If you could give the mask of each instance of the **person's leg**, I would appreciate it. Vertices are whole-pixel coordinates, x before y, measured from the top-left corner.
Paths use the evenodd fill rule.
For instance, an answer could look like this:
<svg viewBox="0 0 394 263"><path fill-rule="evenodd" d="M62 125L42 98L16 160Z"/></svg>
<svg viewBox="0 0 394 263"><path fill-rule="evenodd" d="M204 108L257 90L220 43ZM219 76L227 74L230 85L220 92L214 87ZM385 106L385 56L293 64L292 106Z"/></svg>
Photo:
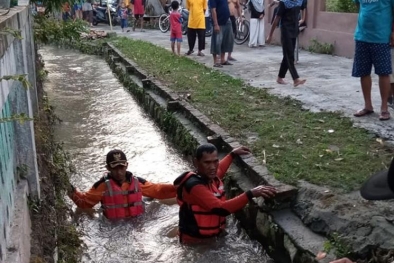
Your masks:
<svg viewBox="0 0 394 263"><path fill-rule="evenodd" d="M222 37L221 50L222 54L221 59L221 64L224 65L233 65L228 61L230 56L230 60L231 58L231 54L233 50L234 41L234 37L233 32L231 21L228 21L226 25L221 27ZM226 53L228 53L228 59L226 62L224 55Z"/></svg>
<svg viewBox="0 0 394 263"><path fill-rule="evenodd" d="M390 87L391 89L390 80L390 75L392 74L391 55L390 45L388 44L371 44L372 52L372 59L375 70L375 72L379 77L379 85L382 103L381 106L381 113L380 120L386 120L390 119L390 114L388 111L388 101L390 94Z"/></svg>
<svg viewBox="0 0 394 263"><path fill-rule="evenodd" d="M282 50L283 57L279 71L277 82L279 84L286 84L286 81L285 83L284 79L288 70L288 65L286 53L287 52L286 50L290 40L287 38L282 34L281 36Z"/></svg>
<svg viewBox="0 0 394 263"><path fill-rule="evenodd" d="M140 28L141 32L144 32L143 26L144 24L144 20L143 16L145 15L140 15L140 19L141 27Z"/></svg>
<svg viewBox="0 0 394 263"><path fill-rule="evenodd" d="M258 25L258 35L257 42L260 47L265 46L265 27L264 18L262 19L260 19Z"/></svg>
<svg viewBox="0 0 394 263"><path fill-rule="evenodd" d="M171 38L171 48L174 55L175 53L175 39L173 38Z"/></svg>
<svg viewBox="0 0 394 263"><path fill-rule="evenodd" d="M291 47L291 49L286 49L287 53L286 51L287 60L289 71L292 77L294 84L293 82L295 88L296 87L305 83L307 81L304 79L300 79L297 71L295 67L294 60L294 55L296 44L297 39L295 38L291 38L291 46L288 47L289 48Z"/></svg>
<svg viewBox="0 0 394 263"><path fill-rule="evenodd" d="M237 27L236 26L236 20L235 16L230 16L231 26L233 38L233 43L234 41L234 37L236 34ZM230 61L236 61L236 59L232 57L232 51L227 53L229 54L228 55L227 60Z"/></svg>
<svg viewBox="0 0 394 263"><path fill-rule="evenodd" d="M139 19L139 15L134 15L133 32L134 30L135 32L136 25Z"/></svg>
<svg viewBox="0 0 394 263"><path fill-rule="evenodd" d="M199 50L198 54L199 56L203 56L205 55L201 51L205 49L205 29L197 29L198 45L198 50Z"/></svg>
<svg viewBox="0 0 394 263"><path fill-rule="evenodd" d="M355 46L355 53L352 72L352 77L360 77L360 81L364 100L364 108L353 115L356 117L361 117L373 113L373 107L371 99L371 95L372 81L371 77L372 61L372 56L370 48L369 43L362 42L360 41L356 41Z"/></svg>
<svg viewBox="0 0 394 263"><path fill-rule="evenodd" d="M222 67L217 57L218 54L221 54L221 31L217 33L217 32L214 31L211 38L211 53L213 57L213 66L216 67Z"/></svg>
<svg viewBox="0 0 394 263"><path fill-rule="evenodd" d="M249 42L248 46L252 48L257 46L257 29L258 19L252 18L250 20L250 29Z"/></svg>
<svg viewBox="0 0 394 263"><path fill-rule="evenodd" d="M187 32L187 36L188 40L189 50L186 54L188 55L192 54L193 51L195 46L196 36L196 30L191 28L188 28Z"/></svg>
<svg viewBox="0 0 394 263"><path fill-rule="evenodd" d="M178 39L177 46L177 52L178 56L180 56L180 52L181 46L182 38L180 39Z"/></svg>

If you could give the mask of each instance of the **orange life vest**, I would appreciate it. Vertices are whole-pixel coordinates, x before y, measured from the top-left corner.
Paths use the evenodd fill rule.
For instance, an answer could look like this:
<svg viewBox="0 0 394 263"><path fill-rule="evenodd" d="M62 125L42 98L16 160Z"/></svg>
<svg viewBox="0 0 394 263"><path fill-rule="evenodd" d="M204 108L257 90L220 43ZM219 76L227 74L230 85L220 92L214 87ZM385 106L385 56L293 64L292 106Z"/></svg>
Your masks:
<svg viewBox="0 0 394 263"><path fill-rule="evenodd" d="M210 211L205 210L201 207L197 205L185 203L182 199L182 195L183 187L187 181L193 177L199 181L195 184L203 184L207 186L214 196L223 201L226 200L223 182L217 177L208 183L202 178L194 172L187 172L178 177L174 184L177 189L177 201L180 206L179 219L179 230L181 235L186 234L192 237L201 238L207 238L219 235L225 227L226 217L216 215Z"/></svg>
<svg viewBox="0 0 394 263"><path fill-rule="evenodd" d="M112 179L107 176L105 179L105 181L107 188L103 195L102 202L102 206L104 215L109 219L118 219L138 216L144 212L144 208L142 200L142 194L137 177L132 176L130 180L130 185L127 191L122 190L120 186Z"/></svg>

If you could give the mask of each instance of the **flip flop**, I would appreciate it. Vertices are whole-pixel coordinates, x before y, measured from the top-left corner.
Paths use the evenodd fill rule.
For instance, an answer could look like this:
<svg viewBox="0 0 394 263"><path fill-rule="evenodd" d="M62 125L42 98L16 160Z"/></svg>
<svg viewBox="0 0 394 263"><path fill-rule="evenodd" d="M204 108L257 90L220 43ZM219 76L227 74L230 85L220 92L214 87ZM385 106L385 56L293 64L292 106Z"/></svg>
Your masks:
<svg viewBox="0 0 394 263"><path fill-rule="evenodd" d="M233 64L227 61L226 61L222 63L220 64L222 65L233 65Z"/></svg>
<svg viewBox="0 0 394 263"><path fill-rule="evenodd" d="M373 113L375 112L372 110L367 109L363 108L365 109L360 110L355 113L354 114L355 117L361 117L372 114Z"/></svg>
<svg viewBox="0 0 394 263"><path fill-rule="evenodd" d="M197 56L205 57L204 56L206 55L204 53L200 52L198 52Z"/></svg>
<svg viewBox="0 0 394 263"><path fill-rule="evenodd" d="M382 121L386 121L390 119L391 117L389 112L387 111L382 111L379 117L379 120Z"/></svg>
<svg viewBox="0 0 394 263"><path fill-rule="evenodd" d="M237 61L235 58L231 57L227 59L229 60L227 61Z"/></svg>
<svg viewBox="0 0 394 263"><path fill-rule="evenodd" d="M222 64L218 63L216 63L212 66L214 67L221 68L223 67Z"/></svg>
<svg viewBox="0 0 394 263"><path fill-rule="evenodd" d="M193 51L188 51L184 54L186 55L187 55L187 56L192 54L193 53L195 52Z"/></svg>

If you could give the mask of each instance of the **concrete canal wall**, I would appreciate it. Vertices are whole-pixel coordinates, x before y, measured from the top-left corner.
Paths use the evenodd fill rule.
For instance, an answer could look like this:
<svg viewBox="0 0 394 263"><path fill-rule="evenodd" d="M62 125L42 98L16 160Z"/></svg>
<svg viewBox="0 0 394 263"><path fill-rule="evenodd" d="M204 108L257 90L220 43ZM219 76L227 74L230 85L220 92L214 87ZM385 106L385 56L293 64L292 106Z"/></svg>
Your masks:
<svg viewBox="0 0 394 263"><path fill-rule="evenodd" d="M0 122L0 243L0 262L29 262L30 252L30 219L27 199L28 193L39 198L40 188L38 175L34 137L34 128L33 121L27 121L20 123L16 121L6 122ZM28 2L19 0L19 6L12 8L8 14L0 17L0 77L15 75L26 75L33 88L26 90L20 81L4 80L0 81L0 119L8 118L14 115L22 113L33 119L37 110L37 93L35 87L36 74L35 69L35 51L33 38L32 19ZM6 31L20 31L22 40L16 38Z"/></svg>
<svg viewBox="0 0 394 263"><path fill-rule="evenodd" d="M296 188L279 182L253 156L239 157L228 174L225 182L227 195L233 197L259 184L266 183L277 187L279 193L273 202L265 202L260 198L250 203L243 209L235 214L250 236L263 244L270 256L274 258L275 262L284 263L297 262L301 263L316 262L315 255L324 245L326 241L324 237L310 231L290 209L290 203L295 200L297 192ZM104 47L104 55L114 72L127 89L131 92L161 128L169 137L177 148L181 150L187 156L191 156L196 146L207 141L214 143L222 155L241 145L224 130L199 111L189 104L186 97L172 91L156 79L152 77L132 61L126 58L114 46ZM328 262L335 257L330 253L322 262Z"/></svg>

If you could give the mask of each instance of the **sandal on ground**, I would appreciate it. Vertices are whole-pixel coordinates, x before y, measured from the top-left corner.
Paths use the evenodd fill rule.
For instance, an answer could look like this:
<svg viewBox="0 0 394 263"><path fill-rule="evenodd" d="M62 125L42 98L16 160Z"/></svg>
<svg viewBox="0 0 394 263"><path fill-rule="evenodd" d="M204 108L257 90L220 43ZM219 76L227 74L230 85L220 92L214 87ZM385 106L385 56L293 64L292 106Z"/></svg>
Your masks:
<svg viewBox="0 0 394 263"><path fill-rule="evenodd" d="M363 108L365 109L360 110L355 113L354 114L355 117L361 117L372 114L373 113L375 112L372 110L367 109Z"/></svg>
<svg viewBox="0 0 394 263"><path fill-rule="evenodd" d="M226 62L221 63L221 65L234 65L228 61L224 61Z"/></svg>
<svg viewBox="0 0 394 263"><path fill-rule="evenodd" d="M391 117L389 112L387 111L382 111L379 117L379 120L382 121L386 121L390 119Z"/></svg>
<svg viewBox="0 0 394 263"><path fill-rule="evenodd" d="M200 52L198 52L197 56L205 57L204 56L206 55L204 53Z"/></svg>
<svg viewBox="0 0 394 263"><path fill-rule="evenodd" d="M218 63L216 63L212 66L214 67L221 68L223 67L222 64Z"/></svg>
<svg viewBox="0 0 394 263"><path fill-rule="evenodd" d="M227 61L237 61L235 58L231 57L227 59L229 60Z"/></svg>
<svg viewBox="0 0 394 263"><path fill-rule="evenodd" d="M187 55L187 56L192 54L193 52L194 54L194 51L190 51L190 50L186 52L185 55Z"/></svg>

